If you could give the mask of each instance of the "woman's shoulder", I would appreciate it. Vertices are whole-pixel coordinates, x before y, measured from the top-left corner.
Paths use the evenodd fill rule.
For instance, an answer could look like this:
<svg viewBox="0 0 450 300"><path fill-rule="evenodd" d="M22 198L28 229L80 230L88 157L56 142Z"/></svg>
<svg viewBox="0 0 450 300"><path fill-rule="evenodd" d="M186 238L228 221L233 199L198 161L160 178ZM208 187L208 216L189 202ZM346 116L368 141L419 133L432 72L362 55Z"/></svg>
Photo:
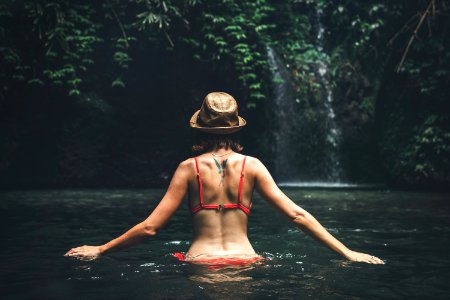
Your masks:
<svg viewBox="0 0 450 300"><path fill-rule="evenodd" d="M191 158L188 158L180 162L178 168L185 169L190 168L195 165L195 158L193 157L189 157Z"/></svg>
<svg viewBox="0 0 450 300"><path fill-rule="evenodd" d="M243 161L243 160L245 156L245 168L248 169L255 168L257 169L263 167L265 168L264 164L259 158L241 153L237 153L233 154L235 155L234 159L236 163ZM200 155L193 157L188 158L180 162L178 168L183 169L190 169L195 168L196 163L196 159L199 165L200 164L205 161L209 161L206 159L208 158L207 154L200 154Z"/></svg>
<svg viewBox="0 0 450 300"><path fill-rule="evenodd" d="M263 164L260 159L259 159L256 157L248 155L242 155L246 157L246 165L250 165L259 166L263 165Z"/></svg>
<svg viewBox="0 0 450 300"><path fill-rule="evenodd" d="M253 156L245 155L246 156L245 171L247 175L256 176L260 173L261 170L265 170L267 169L262 161L258 158Z"/></svg>
<svg viewBox="0 0 450 300"><path fill-rule="evenodd" d="M194 158L188 158L180 162L177 168L176 172L189 176L192 174L190 173L195 173L195 163Z"/></svg>

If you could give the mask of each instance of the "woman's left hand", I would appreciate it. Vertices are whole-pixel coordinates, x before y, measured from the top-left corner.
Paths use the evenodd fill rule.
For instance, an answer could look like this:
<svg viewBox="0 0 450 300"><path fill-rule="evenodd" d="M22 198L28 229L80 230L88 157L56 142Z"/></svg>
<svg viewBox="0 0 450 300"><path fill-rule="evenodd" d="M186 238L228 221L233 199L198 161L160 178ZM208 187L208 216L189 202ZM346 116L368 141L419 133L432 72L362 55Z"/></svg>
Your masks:
<svg viewBox="0 0 450 300"><path fill-rule="evenodd" d="M348 260L356 262L363 262L371 264L385 264L385 262L379 258L375 256L370 255L365 253L358 252L350 250L345 256Z"/></svg>
<svg viewBox="0 0 450 300"><path fill-rule="evenodd" d="M85 245L83 246L82 246L70 249L64 256L69 256L87 260L92 260L97 258L101 255L100 246L89 246Z"/></svg>

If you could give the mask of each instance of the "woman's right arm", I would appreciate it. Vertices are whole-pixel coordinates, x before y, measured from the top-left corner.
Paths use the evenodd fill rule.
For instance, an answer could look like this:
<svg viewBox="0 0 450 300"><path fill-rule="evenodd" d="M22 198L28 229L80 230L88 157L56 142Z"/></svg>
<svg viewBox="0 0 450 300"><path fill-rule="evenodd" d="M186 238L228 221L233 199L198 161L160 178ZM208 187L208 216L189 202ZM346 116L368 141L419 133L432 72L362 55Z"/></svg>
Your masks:
<svg viewBox="0 0 450 300"><path fill-rule="evenodd" d="M184 197L188 190L188 182L190 174L192 171L192 163L187 160L181 163L178 167L173 177L166 193L158 205L145 220L137 224L127 231L118 237L101 246L82 246L70 249L65 255L85 259L94 259L100 256L129 247L138 243L148 237L153 237L163 228L180 205Z"/></svg>
<svg viewBox="0 0 450 300"><path fill-rule="evenodd" d="M297 205L282 192L278 187L266 167L258 160L254 158L255 170L255 186L258 193L270 203L278 209L303 231L329 248L347 259L352 261L363 262L374 264L385 264L382 260L374 256L367 254L353 251L348 248L333 236L309 213Z"/></svg>

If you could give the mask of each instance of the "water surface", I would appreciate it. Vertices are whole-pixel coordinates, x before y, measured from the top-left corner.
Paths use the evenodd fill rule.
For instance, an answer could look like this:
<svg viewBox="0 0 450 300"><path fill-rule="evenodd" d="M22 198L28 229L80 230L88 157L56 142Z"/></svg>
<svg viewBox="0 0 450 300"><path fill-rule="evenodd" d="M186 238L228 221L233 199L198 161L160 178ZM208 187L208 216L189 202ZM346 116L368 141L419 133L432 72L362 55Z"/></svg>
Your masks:
<svg viewBox="0 0 450 300"><path fill-rule="evenodd" d="M256 195L249 223L249 237L256 251L269 259L266 263L244 268L230 268L214 270L179 262L169 255L174 252L183 252L188 249L192 232L189 211L183 205L165 229L154 239L120 253L115 253L94 261L82 261L62 256L69 248L83 244L96 245L110 240L145 218L163 195L164 190L57 190L0 192L0 212L2 227L1 255L2 259L1 281L2 299L199 299L263 299L267 298L302 299L442 299L450 297L448 281L450 277L450 196L446 194L357 190L305 190L298 187L284 190L298 204L310 212L334 235L352 249L373 254L385 260L387 265L371 265L347 262L297 229L281 215Z"/></svg>

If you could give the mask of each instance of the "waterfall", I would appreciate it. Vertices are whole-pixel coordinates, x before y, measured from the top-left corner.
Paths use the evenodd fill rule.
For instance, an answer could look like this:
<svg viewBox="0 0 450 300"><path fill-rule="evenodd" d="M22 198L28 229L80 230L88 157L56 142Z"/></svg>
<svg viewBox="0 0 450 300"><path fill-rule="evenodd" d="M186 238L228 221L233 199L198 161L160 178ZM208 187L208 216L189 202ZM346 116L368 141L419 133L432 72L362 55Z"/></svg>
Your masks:
<svg viewBox="0 0 450 300"><path fill-rule="evenodd" d="M320 99L320 107L308 107L314 110L314 121L321 124L312 124L311 119L305 118L305 108L306 104L300 105L300 101L294 89L292 79L287 66L274 48L267 46L267 58L272 76L272 85L273 97L269 113L274 118L272 133L271 149L273 154L274 174L277 182L340 182L343 174L339 159L339 147L341 134L336 122L336 116L332 106L333 94L329 77L328 55L324 51L324 35L325 29L321 21L322 11L318 7L316 17L317 32L316 41L316 50L320 54L314 66L315 70L314 74L321 87L319 94L314 96Z"/></svg>
<svg viewBox="0 0 450 300"><path fill-rule="evenodd" d="M267 51L268 63L272 73L273 94L272 106L270 110L274 120L274 128L272 135L274 140L271 144L274 157L274 175L277 180L291 180L298 178L299 169L298 171L292 162L295 161L295 154L293 151L295 148L292 137L294 130L300 127L294 113L295 109L294 91L293 91L289 74L287 69L272 47L268 46Z"/></svg>
<svg viewBox="0 0 450 300"><path fill-rule="evenodd" d="M317 75L323 89L324 95L325 122L327 130L326 140L328 145L326 153L327 167L326 180L336 182L342 181L343 173L342 168L340 164L339 149L341 138L341 132L336 123L336 116L332 105L333 99L333 94L330 83L329 76L329 67L328 62L323 59L319 59L316 65ZM317 8L316 12L317 34L317 49L319 53L324 54L319 57L328 57L324 50L324 35L325 29L321 20L322 19L323 11L321 8Z"/></svg>

